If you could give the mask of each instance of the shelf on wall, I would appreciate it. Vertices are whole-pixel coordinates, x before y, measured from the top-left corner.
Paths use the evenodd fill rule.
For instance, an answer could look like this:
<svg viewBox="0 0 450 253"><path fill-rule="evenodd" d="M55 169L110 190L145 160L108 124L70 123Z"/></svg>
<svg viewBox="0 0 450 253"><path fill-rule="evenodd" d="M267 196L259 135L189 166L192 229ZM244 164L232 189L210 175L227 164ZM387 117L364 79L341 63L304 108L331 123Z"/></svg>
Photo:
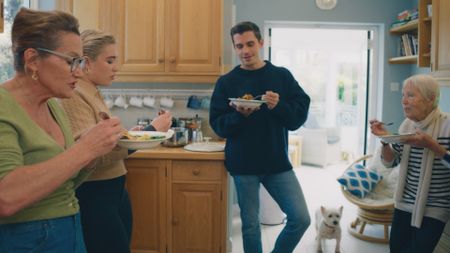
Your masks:
<svg viewBox="0 0 450 253"><path fill-rule="evenodd" d="M410 21L403 25L392 28L389 31L392 33L403 33L414 30L418 28L418 20L417 19Z"/></svg>
<svg viewBox="0 0 450 253"><path fill-rule="evenodd" d="M389 63L394 64L402 64L417 63L417 59L418 59L417 55L410 55L412 56L408 56L394 57L389 59Z"/></svg>

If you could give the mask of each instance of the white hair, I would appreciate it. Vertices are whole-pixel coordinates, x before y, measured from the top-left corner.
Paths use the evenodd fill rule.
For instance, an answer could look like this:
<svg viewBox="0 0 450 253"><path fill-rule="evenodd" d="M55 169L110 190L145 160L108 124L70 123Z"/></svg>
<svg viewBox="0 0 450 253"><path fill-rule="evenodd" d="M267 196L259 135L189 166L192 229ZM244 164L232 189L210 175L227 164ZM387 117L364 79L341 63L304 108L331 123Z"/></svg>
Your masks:
<svg viewBox="0 0 450 253"><path fill-rule="evenodd" d="M418 89L422 96L429 101L433 101L433 108L437 107L439 103L440 94L440 90L438 82L430 75L422 74L418 74L410 77L403 81L403 87L404 87L408 84L410 84Z"/></svg>

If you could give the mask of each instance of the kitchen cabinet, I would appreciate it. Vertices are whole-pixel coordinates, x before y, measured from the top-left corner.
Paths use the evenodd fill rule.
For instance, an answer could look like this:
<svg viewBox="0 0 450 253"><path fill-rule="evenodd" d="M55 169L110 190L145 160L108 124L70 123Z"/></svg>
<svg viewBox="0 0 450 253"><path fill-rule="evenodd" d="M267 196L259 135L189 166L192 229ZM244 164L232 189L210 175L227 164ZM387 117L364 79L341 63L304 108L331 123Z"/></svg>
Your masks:
<svg viewBox="0 0 450 253"><path fill-rule="evenodd" d="M148 253L161 253L166 252L167 239L166 232L166 225L167 213L166 202L167 198L166 181L166 170L168 161L162 160L126 160L126 166L128 170L126 187L129 193L132 206L133 216L133 228L131 248L133 252Z"/></svg>
<svg viewBox="0 0 450 253"><path fill-rule="evenodd" d="M128 170L127 181L127 186L132 204L133 216L132 252L144 252L195 253L199 252L210 253L226 253L227 196L228 176L223 162L224 158L223 152L207 153L186 151L181 148L171 148L159 147L151 150L139 151L125 161Z"/></svg>
<svg viewBox="0 0 450 253"><path fill-rule="evenodd" d="M444 0L433 0L432 5L432 44L431 67L432 75L445 84L450 86L450 27L450 1Z"/></svg>
<svg viewBox="0 0 450 253"><path fill-rule="evenodd" d="M1 34L4 30L4 0L0 0L0 32Z"/></svg>
<svg viewBox="0 0 450 253"><path fill-rule="evenodd" d="M213 83L222 72L221 56L222 50L222 0L98 0L94 1L78 0L73 3L74 15L79 18L82 29L90 28L97 29L112 33L117 40L120 69L117 75L117 81L130 82L200 82Z"/></svg>

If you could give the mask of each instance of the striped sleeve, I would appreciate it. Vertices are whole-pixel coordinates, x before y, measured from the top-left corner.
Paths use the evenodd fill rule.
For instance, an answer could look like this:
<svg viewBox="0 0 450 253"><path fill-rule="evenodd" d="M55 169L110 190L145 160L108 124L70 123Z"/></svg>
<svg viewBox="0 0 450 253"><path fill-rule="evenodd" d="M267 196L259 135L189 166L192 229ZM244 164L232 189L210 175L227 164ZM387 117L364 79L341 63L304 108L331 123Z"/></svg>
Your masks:
<svg viewBox="0 0 450 253"><path fill-rule="evenodd" d="M442 158L442 162L444 165L445 166L450 169L450 151L447 151L446 155Z"/></svg>

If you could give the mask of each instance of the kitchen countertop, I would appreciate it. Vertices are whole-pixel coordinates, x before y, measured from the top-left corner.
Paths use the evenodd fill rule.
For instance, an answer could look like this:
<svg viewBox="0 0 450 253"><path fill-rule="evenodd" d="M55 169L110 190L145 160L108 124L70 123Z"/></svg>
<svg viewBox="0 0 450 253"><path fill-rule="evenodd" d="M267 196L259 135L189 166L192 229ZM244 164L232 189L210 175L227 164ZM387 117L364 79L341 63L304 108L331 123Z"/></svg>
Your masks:
<svg viewBox="0 0 450 253"><path fill-rule="evenodd" d="M185 150L183 147L165 147L161 145L155 148L147 150L141 150L137 151L126 159L163 159L184 160L225 160L224 152L194 152Z"/></svg>

